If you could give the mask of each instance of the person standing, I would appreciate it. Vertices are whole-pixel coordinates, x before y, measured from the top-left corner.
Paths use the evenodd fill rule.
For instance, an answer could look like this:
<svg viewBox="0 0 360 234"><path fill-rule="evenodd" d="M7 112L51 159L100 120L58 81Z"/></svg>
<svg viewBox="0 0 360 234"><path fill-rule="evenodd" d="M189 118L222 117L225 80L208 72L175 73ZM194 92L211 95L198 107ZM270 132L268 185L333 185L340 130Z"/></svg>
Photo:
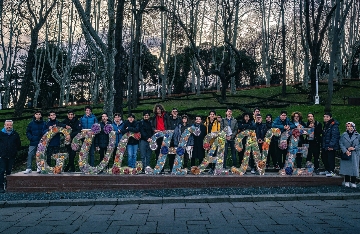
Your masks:
<svg viewBox="0 0 360 234"><path fill-rule="evenodd" d="M271 158L272 162L274 168L276 167L277 159L276 154L276 150L278 143L279 137L273 136L271 139L269 147L269 151L268 151L266 167L269 168L270 166L270 160ZM267 114L266 117L266 122L265 122L267 130L270 130L272 127L273 122L272 120L272 116L271 114Z"/></svg>
<svg viewBox="0 0 360 234"><path fill-rule="evenodd" d="M130 137L127 144L128 160L128 166L135 169L137 157L137 153L139 142L139 140L132 137ZM137 121L135 121L135 115L131 114L128 115L128 119L129 120L125 121L122 132L124 133L124 134L128 132L139 133L139 126Z"/></svg>
<svg viewBox="0 0 360 234"><path fill-rule="evenodd" d="M303 129L304 128L306 124L302 121L302 116L301 112L297 111L296 111L291 114L291 121L299 131ZM302 154L298 153L296 155L296 160L297 168L302 168ZM303 135L301 134L299 137L298 146L301 147L302 147L305 140Z"/></svg>
<svg viewBox="0 0 360 234"><path fill-rule="evenodd" d="M90 130L93 124L98 122L96 117L93 113L92 115L92 108L89 106L87 106L83 109L85 109L85 113L81 119L80 119L82 130L86 129L89 130ZM93 142L89 150L89 164L90 166L94 166L94 160L95 160L94 156L95 150L95 146L94 142Z"/></svg>
<svg viewBox="0 0 360 234"><path fill-rule="evenodd" d="M109 144L109 134L104 133L104 129L105 125L112 125L112 123L108 120L108 116L107 113L102 113L101 120L100 124L101 130L95 137L95 146L98 151L99 151L100 157L100 161L102 161L106 152L108 144Z"/></svg>
<svg viewBox="0 0 360 234"><path fill-rule="evenodd" d="M70 143L74 137L81 131L81 126L80 122L75 116L75 115L74 111L70 110L69 110L65 119L62 123L65 124L65 128L67 129L71 129L71 133L68 137L67 139ZM75 172L75 168L74 161L76 155L76 151L72 150L71 145L72 144L67 144L66 147L69 157L69 161L65 168L64 169L65 172L69 171L71 172Z"/></svg>
<svg viewBox="0 0 360 234"><path fill-rule="evenodd" d="M221 116L217 116L215 110L211 110L209 113L209 114L205 121L204 125L206 129L206 133L205 136L210 133L212 132L216 132L220 131L221 124L221 120L222 120ZM210 174L214 174L215 164L216 163L209 163L208 168L209 166L209 170L208 173ZM216 139L212 139L210 142L210 145L212 145L215 140ZM216 157L216 153L218 151L216 150L213 156L214 157Z"/></svg>
<svg viewBox="0 0 360 234"><path fill-rule="evenodd" d="M237 134L238 126L237 120L232 116L232 110L231 108L227 108L226 112L226 116L223 120L222 118L221 126L221 130L223 130L227 127L229 127L226 138L225 148L224 157L224 161L223 168L226 169L226 167L228 148L230 147L232 158L232 165L236 167L237 161L237 159L235 147L235 141L234 141Z"/></svg>
<svg viewBox="0 0 360 234"><path fill-rule="evenodd" d="M239 133L246 130L253 130L255 129L253 123L250 118L251 114L247 112L243 112L241 120L238 123L238 131ZM242 150L239 152L238 153L240 165L241 165L244 157L244 153L246 150L245 148L248 137L249 136L245 136L242 140L243 150ZM251 169L252 173L255 173L254 164L253 166L253 161L249 160L249 165Z"/></svg>
<svg viewBox="0 0 360 234"><path fill-rule="evenodd" d="M32 172L31 167L32 169L32 160L34 157L36 153L37 147L43 135L46 130L46 124L43 120L41 111L36 111L34 114L33 119L28 125L26 129L26 135L30 142L27 159L27 168L24 172L24 174L27 174ZM39 168L37 168L37 172L41 172Z"/></svg>
<svg viewBox="0 0 360 234"><path fill-rule="evenodd" d="M4 173L6 173L6 175L10 175L12 170L12 168L15 158L17 155L18 150L20 150L21 144L20 137L18 133L13 129L13 121L11 120L6 120L3 128L0 133L0 150L1 148L0 155L0 193L4 193L5 191L3 186L4 182Z"/></svg>
<svg viewBox="0 0 360 234"><path fill-rule="evenodd" d="M172 112L169 118L169 129L166 130L175 130L176 127L180 124L181 124L181 119L178 115L178 111L177 108L173 108L172 111ZM168 154L168 157L167 155L170 171L169 171L171 174L171 170L172 171L175 158L175 154ZM174 139L173 136L170 142L170 147L174 147Z"/></svg>
<svg viewBox="0 0 360 234"><path fill-rule="evenodd" d="M330 113L325 113L323 117L324 121L324 126L322 136L323 136L322 141L322 160L325 167L325 172L327 177L331 177L335 176L334 170L335 168L335 156L336 150L340 149L339 142L340 137L339 126L339 122L332 118L332 114Z"/></svg>
<svg viewBox="0 0 360 234"><path fill-rule="evenodd" d="M319 175L319 159L321 146L322 138L321 136L322 132L322 124L314 119L314 114L310 112L307 116L308 120L306 124L306 128L314 128L314 139L311 140L307 139L306 141L309 145L307 158L306 160L311 162L313 156L314 158L314 172Z"/></svg>
<svg viewBox="0 0 360 234"><path fill-rule="evenodd" d="M56 154L60 152L60 134L55 134L49 143L46 152L47 158L47 162L48 166L51 166L51 158L53 154ZM57 120L55 111L50 111L49 114L49 119L47 123L46 124L47 132L56 127L65 127L65 124L63 124Z"/></svg>
<svg viewBox="0 0 360 234"><path fill-rule="evenodd" d="M282 133L284 133L286 131L288 131L295 128L295 126L290 120L287 116L287 111L283 110L279 113L281 114L274 120L272 127L275 128L279 128L281 132ZM287 149L281 149L278 147L276 147L277 161L275 169L280 169L280 167L283 167L285 163L287 153Z"/></svg>
<svg viewBox="0 0 360 234"><path fill-rule="evenodd" d="M114 154L116 153L116 149L121 139L123 134L122 135L121 129L124 123L121 118L121 114L119 113L115 113L114 116L114 120L112 124L114 130L116 134L115 148L114 153Z"/></svg>
<svg viewBox="0 0 360 234"><path fill-rule="evenodd" d="M140 122L139 124L139 128L141 136L139 143L140 152L141 156L142 164L143 164L142 173L146 172L144 171L147 166L150 166L150 163L152 151L150 148L151 137L153 136L153 132L150 120L150 112L146 110L144 111L143 112L143 118Z"/></svg>
<svg viewBox="0 0 360 234"><path fill-rule="evenodd" d="M341 135L340 142L340 146L342 153L346 154L350 158L347 160L340 160L340 174L345 175L345 187L349 187L356 188L356 179L359 175L359 155L360 149L359 136L360 136L358 132L356 132L355 124L352 122L346 122L346 131Z"/></svg>
<svg viewBox="0 0 360 234"><path fill-rule="evenodd" d="M170 126L169 120L169 116L166 112L164 108L161 104L155 104L153 111L154 115L152 121L151 120L153 132L155 133L163 131L168 130ZM157 161L159 156L161 147L163 141L163 137L161 137L156 140L157 148L155 151L156 159ZM162 173L164 173L164 166L161 172Z"/></svg>
<svg viewBox="0 0 360 234"><path fill-rule="evenodd" d="M173 136L174 140L174 146L177 147L178 147L180 142L182 133L188 128L191 126L188 122L188 117L187 115L183 115L182 118L182 123L180 124L175 128ZM191 134L188 139L186 146L186 148L190 148L189 150L187 149L185 150L183 162L183 168L187 168L189 159L189 155L188 151L191 151L193 147L194 143L193 135Z"/></svg>
<svg viewBox="0 0 360 234"><path fill-rule="evenodd" d="M193 126L200 129L200 135L198 136L194 135L193 137L194 141L193 150L191 160L191 166L195 166L195 160L197 159L199 160L198 164L199 166L202 162L205 156L205 150L203 147L203 141L207 133L206 132L206 127L202 124L202 120L200 115L197 115L195 118L195 124L194 122Z"/></svg>
<svg viewBox="0 0 360 234"><path fill-rule="evenodd" d="M255 122L253 126L255 130L257 141L260 153L262 153L262 146L264 142L265 137L267 130L266 124L262 123L262 118L261 114L257 114L255 117ZM252 152L249 163L251 168L252 166L251 173L254 174L256 173L255 170L256 167L254 157Z"/></svg>

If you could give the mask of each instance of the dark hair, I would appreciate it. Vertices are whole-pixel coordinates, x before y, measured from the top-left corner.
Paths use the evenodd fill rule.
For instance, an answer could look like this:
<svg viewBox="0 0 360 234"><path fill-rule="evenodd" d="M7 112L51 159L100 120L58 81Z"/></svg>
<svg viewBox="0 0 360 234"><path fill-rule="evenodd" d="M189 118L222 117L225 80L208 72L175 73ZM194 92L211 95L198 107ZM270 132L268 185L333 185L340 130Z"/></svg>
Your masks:
<svg viewBox="0 0 360 234"><path fill-rule="evenodd" d="M326 112L325 111L324 116L326 115L330 116L331 119L332 117L332 113L330 112Z"/></svg>
<svg viewBox="0 0 360 234"><path fill-rule="evenodd" d="M150 115L150 111L148 110L144 110L143 112L143 116L147 115L146 114Z"/></svg>
<svg viewBox="0 0 360 234"><path fill-rule="evenodd" d="M272 120L272 115L271 114L267 114L266 117L268 117L269 116Z"/></svg>
<svg viewBox="0 0 360 234"><path fill-rule="evenodd" d="M56 112L54 110L50 110L52 111L49 111L49 117L51 113L54 113L56 116Z"/></svg>
<svg viewBox="0 0 360 234"><path fill-rule="evenodd" d="M260 110L260 108L256 107L253 109L253 113L254 112L257 110L261 111Z"/></svg>
<svg viewBox="0 0 360 234"><path fill-rule="evenodd" d="M105 114L108 118L108 114L105 112L104 111L101 115L101 116Z"/></svg>
<svg viewBox="0 0 360 234"><path fill-rule="evenodd" d="M183 119L185 118L189 119L187 115L185 114L184 115L183 114L181 118Z"/></svg>
<svg viewBox="0 0 360 234"><path fill-rule="evenodd" d="M115 113L114 116L115 117L119 116L120 118L121 116L121 114L119 113Z"/></svg>
<svg viewBox="0 0 360 234"><path fill-rule="evenodd" d="M198 116L199 117L202 119L201 115L195 115L195 120Z"/></svg>
<svg viewBox="0 0 360 234"><path fill-rule="evenodd" d="M287 115L287 111L285 110L281 110L280 113L280 115L285 114Z"/></svg>
<svg viewBox="0 0 360 234"><path fill-rule="evenodd" d="M43 113L39 110L36 110L34 113L34 115L38 113L42 114Z"/></svg>
<svg viewBox="0 0 360 234"><path fill-rule="evenodd" d="M230 110L232 111L232 108L231 107L227 107L226 109L226 113L229 109Z"/></svg>
<svg viewBox="0 0 360 234"><path fill-rule="evenodd" d="M92 107L88 105L89 106L85 106L84 109L85 112L87 110L85 109L90 109L90 111L92 111Z"/></svg>
<svg viewBox="0 0 360 234"><path fill-rule="evenodd" d="M314 118L315 116L313 112L308 112L307 116L308 115L311 114Z"/></svg>
<svg viewBox="0 0 360 234"><path fill-rule="evenodd" d="M75 114L73 110L68 110L67 113L70 114L70 113Z"/></svg>
<svg viewBox="0 0 360 234"><path fill-rule="evenodd" d="M154 114L156 114L156 109L159 108L160 109L162 113L166 111L165 110L163 106L164 105L159 104L155 104L153 111Z"/></svg>
<svg viewBox="0 0 360 234"><path fill-rule="evenodd" d="M130 118L130 117L135 119L135 115L131 113L129 115L128 113L128 118Z"/></svg>
<svg viewBox="0 0 360 234"><path fill-rule="evenodd" d="M293 122L295 114L298 114L299 116L299 121L302 121L302 116L301 112L297 111L296 111L291 114L291 119Z"/></svg>
<svg viewBox="0 0 360 234"><path fill-rule="evenodd" d="M211 115L209 114L214 113L214 115L216 115L216 111L214 110L210 110L208 115Z"/></svg>

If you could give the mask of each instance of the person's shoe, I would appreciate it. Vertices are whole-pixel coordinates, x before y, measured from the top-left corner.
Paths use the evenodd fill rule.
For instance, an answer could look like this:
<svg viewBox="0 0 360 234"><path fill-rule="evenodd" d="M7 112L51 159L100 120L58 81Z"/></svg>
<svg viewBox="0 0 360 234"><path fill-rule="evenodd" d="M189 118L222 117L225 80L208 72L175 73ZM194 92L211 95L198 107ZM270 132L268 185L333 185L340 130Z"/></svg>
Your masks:
<svg viewBox="0 0 360 234"><path fill-rule="evenodd" d="M255 174L256 172L254 168L251 169L251 174Z"/></svg>
<svg viewBox="0 0 360 234"><path fill-rule="evenodd" d="M26 169L24 172L24 174L28 174L32 172L32 170L30 169Z"/></svg>
<svg viewBox="0 0 360 234"><path fill-rule="evenodd" d="M319 172L319 175L326 175L330 173L327 171L323 171L325 172Z"/></svg>
<svg viewBox="0 0 360 234"><path fill-rule="evenodd" d="M350 187L350 183L349 182L345 182L344 186L346 187Z"/></svg>
<svg viewBox="0 0 360 234"><path fill-rule="evenodd" d="M319 173L320 173L318 169L314 169L314 173L317 175L319 175Z"/></svg>
<svg viewBox="0 0 360 234"><path fill-rule="evenodd" d="M209 175L213 175L214 173L214 171L211 167L208 172Z"/></svg>
<svg viewBox="0 0 360 234"><path fill-rule="evenodd" d="M41 173L41 169L37 168L37 173Z"/></svg>
<svg viewBox="0 0 360 234"><path fill-rule="evenodd" d="M331 171L332 172L327 173L326 176L327 177L332 177L337 175L335 173Z"/></svg>
<svg viewBox="0 0 360 234"><path fill-rule="evenodd" d="M278 165L276 165L275 169L278 170L280 170L280 166Z"/></svg>
<svg viewBox="0 0 360 234"><path fill-rule="evenodd" d="M351 183L351 188L357 188L357 185L355 183Z"/></svg>

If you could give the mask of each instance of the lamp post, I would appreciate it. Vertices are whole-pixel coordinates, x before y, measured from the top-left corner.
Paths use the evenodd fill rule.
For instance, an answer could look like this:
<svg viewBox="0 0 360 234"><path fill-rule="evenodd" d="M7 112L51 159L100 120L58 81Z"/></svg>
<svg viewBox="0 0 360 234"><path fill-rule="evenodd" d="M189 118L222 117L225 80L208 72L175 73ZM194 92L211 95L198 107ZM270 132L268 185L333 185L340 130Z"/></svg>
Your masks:
<svg viewBox="0 0 360 234"><path fill-rule="evenodd" d="M316 91L315 100L315 104L319 104L320 100L319 99L318 90L319 74L320 66L318 63L316 71Z"/></svg>

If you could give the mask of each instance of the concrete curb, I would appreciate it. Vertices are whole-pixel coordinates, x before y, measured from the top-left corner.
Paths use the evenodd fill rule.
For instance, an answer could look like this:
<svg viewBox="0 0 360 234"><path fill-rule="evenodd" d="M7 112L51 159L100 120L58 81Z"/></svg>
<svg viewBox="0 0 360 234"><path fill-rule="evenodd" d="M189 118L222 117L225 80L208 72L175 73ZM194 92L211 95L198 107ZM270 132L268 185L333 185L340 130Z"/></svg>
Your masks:
<svg viewBox="0 0 360 234"><path fill-rule="evenodd" d="M360 199L360 193L320 193L316 194L280 194L258 195L234 195L212 196L194 196L172 197L153 197L131 198L110 198L88 199L75 199L53 200L28 200L6 201L0 201L0 208L13 207L35 207L58 206L82 206L105 205L115 205L138 204L156 204L179 203L211 203L234 202L251 202L274 201L286 201L309 200L339 200Z"/></svg>

